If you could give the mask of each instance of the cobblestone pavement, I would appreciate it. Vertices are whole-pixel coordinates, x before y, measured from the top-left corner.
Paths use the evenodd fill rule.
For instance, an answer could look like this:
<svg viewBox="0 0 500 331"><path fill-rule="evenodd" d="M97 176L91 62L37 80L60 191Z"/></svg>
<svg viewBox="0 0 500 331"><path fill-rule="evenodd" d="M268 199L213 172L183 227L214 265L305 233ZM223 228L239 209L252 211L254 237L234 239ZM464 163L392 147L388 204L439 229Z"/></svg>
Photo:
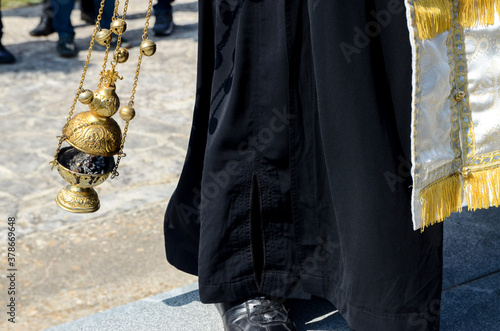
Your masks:
<svg viewBox="0 0 500 331"><path fill-rule="evenodd" d="M47 37L31 38L28 32L38 24L41 6L27 7L3 12L4 34L2 42L17 58L17 64L0 66L0 239L1 269L0 290L1 306L8 299L6 274L7 250L7 219L15 216L17 241L16 260L17 265L16 292L18 322L14 328L20 330L38 330L193 282L195 278L173 270L164 259L162 236L163 211L176 184L186 151L195 91L197 35L197 1L177 0L174 4L174 20L177 26L172 36L159 38L149 35L157 43L158 51L152 58L144 58L135 99L136 118L131 122L125 146L126 157L121 161L118 177L107 181L96 188L101 201L101 210L92 214L72 214L58 208L54 200L59 190L66 185L55 169L51 172L49 164L57 147L57 138L65 122L80 80L93 27L86 25L80 20L78 9L73 11L72 20L76 28L76 42L80 52L76 59L59 58L55 50L56 34ZM117 83L117 91L123 105L127 102L132 86L146 9L146 1L130 1L127 19L128 29L124 36L133 43L129 61L116 67L124 79ZM95 46L84 88L96 89L104 54L103 49ZM5 312L1 309L0 329L6 324ZM89 110L86 106L78 104L75 112ZM116 115L115 119L123 126L124 122Z"/></svg>

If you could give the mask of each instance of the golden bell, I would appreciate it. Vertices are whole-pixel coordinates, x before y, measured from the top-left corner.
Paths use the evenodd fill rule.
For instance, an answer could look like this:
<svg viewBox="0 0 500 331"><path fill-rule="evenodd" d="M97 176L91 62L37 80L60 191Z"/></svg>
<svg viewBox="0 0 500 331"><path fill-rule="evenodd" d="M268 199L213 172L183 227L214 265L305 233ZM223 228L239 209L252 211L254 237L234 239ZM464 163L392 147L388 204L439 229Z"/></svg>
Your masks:
<svg viewBox="0 0 500 331"><path fill-rule="evenodd" d="M122 34L126 31L127 25L125 21L121 19L115 19L110 25L110 30L117 35Z"/></svg>
<svg viewBox="0 0 500 331"><path fill-rule="evenodd" d="M156 44L151 40L147 39L143 41L142 40L140 47L140 52L146 56L151 56L155 54L156 50Z"/></svg>
<svg viewBox="0 0 500 331"><path fill-rule="evenodd" d="M81 152L72 147L64 147L59 153L57 159L54 164L60 174L69 184L60 191L56 198L56 203L62 208L68 211L78 213L88 213L97 211L100 207L100 204L97 192L92 188L103 183L109 177L115 164L114 157L109 157L105 158L105 166L102 173L94 174L90 174L80 173L70 170L68 163L70 158Z"/></svg>
<svg viewBox="0 0 500 331"><path fill-rule="evenodd" d="M127 49L123 47L119 47L115 52L116 61L119 63L123 63L127 61L129 57L129 53Z"/></svg>
<svg viewBox="0 0 500 331"><path fill-rule="evenodd" d="M93 92L90 90L85 90L78 94L78 100L83 104L89 104L92 102L93 98Z"/></svg>
<svg viewBox="0 0 500 331"><path fill-rule="evenodd" d="M125 106L121 108L119 114L122 119L127 122L131 120L135 117L135 109L129 106Z"/></svg>
<svg viewBox="0 0 500 331"><path fill-rule="evenodd" d="M110 30L106 29L102 29L102 30L96 33L96 35L95 39L100 45L105 46L111 43L112 37L112 33Z"/></svg>

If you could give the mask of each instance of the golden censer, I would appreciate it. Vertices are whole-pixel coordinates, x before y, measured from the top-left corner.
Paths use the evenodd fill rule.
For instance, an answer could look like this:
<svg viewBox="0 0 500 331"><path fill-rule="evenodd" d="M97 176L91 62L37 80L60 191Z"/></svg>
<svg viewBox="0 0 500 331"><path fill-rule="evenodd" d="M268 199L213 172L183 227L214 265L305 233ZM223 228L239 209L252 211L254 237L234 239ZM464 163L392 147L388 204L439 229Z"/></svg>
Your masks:
<svg viewBox="0 0 500 331"><path fill-rule="evenodd" d="M148 39L148 28L152 5L152 0L149 1L144 30L131 94L127 105L120 109L120 100L116 92L116 82L121 78L116 70L117 64L126 62L130 56L127 49L120 46L122 35L126 29L125 19L128 6L128 0L124 1L124 8L121 17L118 16L119 1L115 0L114 12L110 29L101 29L100 24L105 2L114 0L102 0L79 86L70 109L67 121L62 131L52 165L69 184L60 191L56 198L57 205L68 211L78 213L88 213L97 211L100 207L100 203L97 193L93 187L101 184L109 177L114 178L119 175L117 169L122 157L126 156L123 151L129 123L135 116L134 99L141 64L143 56L152 56L156 50L156 46L154 42ZM98 86L95 91L87 90L83 87L93 48L96 41L106 47L103 63ZM116 40L116 47L110 62L111 68L106 70L113 36ZM81 112L73 116L77 101L88 106L89 110ZM123 134L120 125L111 117L119 111L120 116L125 122ZM69 146L63 147L66 142Z"/></svg>

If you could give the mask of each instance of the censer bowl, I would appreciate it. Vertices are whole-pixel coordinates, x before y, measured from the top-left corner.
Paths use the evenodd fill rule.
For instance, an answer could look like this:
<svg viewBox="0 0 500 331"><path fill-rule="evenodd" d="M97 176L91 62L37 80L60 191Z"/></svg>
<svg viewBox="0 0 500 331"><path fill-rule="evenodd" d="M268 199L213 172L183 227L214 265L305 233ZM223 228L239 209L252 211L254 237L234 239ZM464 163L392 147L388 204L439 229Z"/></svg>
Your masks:
<svg viewBox="0 0 500 331"><path fill-rule="evenodd" d="M56 198L58 206L68 211L76 213L89 213L97 211L100 207L100 203L97 192L92 188L104 182L112 172L115 162L113 157L92 156L84 153L73 147L65 147L60 151L55 165L59 173L70 185L68 185L60 191ZM86 173L78 172L78 169L70 170L76 166L71 164L73 160L84 157L99 157L103 162L103 166L99 173Z"/></svg>
<svg viewBox="0 0 500 331"><path fill-rule="evenodd" d="M119 151L121 143L121 129L117 122L111 118L102 117L95 115L93 111L86 111L75 115L65 128L63 134L67 137L66 140L72 146L85 153L93 155L110 156L116 155Z"/></svg>

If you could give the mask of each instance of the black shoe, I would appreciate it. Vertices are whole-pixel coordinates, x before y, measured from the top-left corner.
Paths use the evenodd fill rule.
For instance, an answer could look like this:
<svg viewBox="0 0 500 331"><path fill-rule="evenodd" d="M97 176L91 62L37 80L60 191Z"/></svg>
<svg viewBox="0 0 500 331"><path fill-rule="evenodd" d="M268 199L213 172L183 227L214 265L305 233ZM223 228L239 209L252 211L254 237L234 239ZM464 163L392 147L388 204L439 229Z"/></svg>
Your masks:
<svg viewBox="0 0 500 331"><path fill-rule="evenodd" d="M0 45L0 64L10 64L15 62L15 58L1 43Z"/></svg>
<svg viewBox="0 0 500 331"><path fill-rule="evenodd" d="M39 24L36 28L29 32L30 35L35 37L40 36L47 36L55 32L53 25L53 19L46 16L42 16Z"/></svg>
<svg viewBox="0 0 500 331"><path fill-rule="evenodd" d="M296 331L296 326L288 316L288 312L282 303L262 297L251 299L239 304L234 304L224 303L216 304L217 308L221 314L223 319L225 331Z"/></svg>
<svg viewBox="0 0 500 331"><path fill-rule="evenodd" d="M155 36L167 36L169 35L173 32L175 24L174 26L172 11L165 13L156 13L155 23L153 27L153 29Z"/></svg>
<svg viewBox="0 0 500 331"><path fill-rule="evenodd" d="M60 36L58 41L57 44L56 49L58 53L61 57L67 57L67 58L76 56L78 52L77 53L76 45L74 41L74 36Z"/></svg>

